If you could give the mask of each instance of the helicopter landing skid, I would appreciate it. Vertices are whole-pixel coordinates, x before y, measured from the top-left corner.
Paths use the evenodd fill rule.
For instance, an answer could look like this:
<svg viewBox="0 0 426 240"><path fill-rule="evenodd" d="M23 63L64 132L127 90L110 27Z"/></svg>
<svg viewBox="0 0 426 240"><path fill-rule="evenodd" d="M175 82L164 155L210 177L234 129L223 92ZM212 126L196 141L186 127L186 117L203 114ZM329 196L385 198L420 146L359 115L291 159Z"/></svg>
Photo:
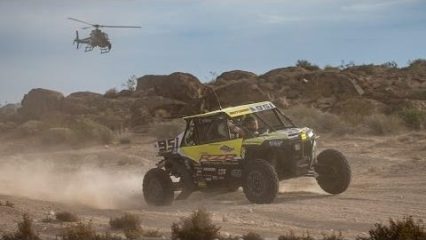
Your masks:
<svg viewBox="0 0 426 240"><path fill-rule="evenodd" d="M108 53L110 52L110 48L106 47L104 48L100 48L101 52L101 54Z"/></svg>
<svg viewBox="0 0 426 240"><path fill-rule="evenodd" d="M93 47L89 46L86 46L85 48L85 52L89 52L93 50Z"/></svg>

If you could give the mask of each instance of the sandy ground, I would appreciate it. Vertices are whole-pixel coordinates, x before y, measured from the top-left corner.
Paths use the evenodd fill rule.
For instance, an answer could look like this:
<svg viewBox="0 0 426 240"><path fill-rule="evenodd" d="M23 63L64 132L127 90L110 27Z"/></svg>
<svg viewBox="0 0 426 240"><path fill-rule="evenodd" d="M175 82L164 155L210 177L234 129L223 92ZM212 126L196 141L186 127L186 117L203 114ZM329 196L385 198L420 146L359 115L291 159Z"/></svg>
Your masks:
<svg viewBox="0 0 426 240"><path fill-rule="evenodd" d="M238 192L225 194L211 194L195 193L188 200L175 202L172 206L162 207L150 207L144 203L141 192L141 183L144 171L154 166L157 159L151 144L153 139L145 137L137 137L130 145L100 146L81 149L44 149L32 148L23 143L13 143L4 142L0 147L0 202L10 201L14 204L13 208L0 205L0 234L16 230L16 224L24 213L29 213L35 222L35 227L42 237L54 239L64 224L41 222L50 211L70 211L79 215L84 222L92 221L98 230L109 231L109 218L120 216L126 212L139 215L145 229L156 229L169 234L171 224L188 215L195 209L201 207L211 211L215 223L221 226L221 231L233 234L242 234L252 230L270 238L292 231L301 234L308 232L312 237L333 231L342 232L344 236L352 238L364 234L376 223L386 223L389 218L399 218L406 216L426 220L426 132L411 132L400 135L383 137L355 136L338 137L324 136L320 139L320 149L334 148L343 152L350 161L353 173L352 185L345 193L335 196L328 195L320 189L313 178L301 178L281 182L279 195L273 204L257 205L249 203L245 198L241 188Z"/></svg>

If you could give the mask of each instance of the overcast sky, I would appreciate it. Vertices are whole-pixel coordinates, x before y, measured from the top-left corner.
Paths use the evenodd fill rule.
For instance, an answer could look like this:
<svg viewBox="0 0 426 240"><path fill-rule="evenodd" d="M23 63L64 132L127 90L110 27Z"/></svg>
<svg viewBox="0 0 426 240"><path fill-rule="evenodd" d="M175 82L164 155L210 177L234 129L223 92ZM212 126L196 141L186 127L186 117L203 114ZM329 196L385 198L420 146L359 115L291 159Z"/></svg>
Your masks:
<svg viewBox="0 0 426 240"><path fill-rule="evenodd" d="M102 93L111 88L119 88L131 75L168 74L177 71L192 73L203 81L212 79L211 71L217 73L237 69L247 70L260 74L272 69L292 65L299 59L306 59L318 65L340 65L342 61L359 64L380 63L395 60L401 67L413 59L426 57L426 0L267 0L114 0L77 0L71 1L49 0L40 1L10 0L0 0L0 103L19 102L24 94L33 88L39 87L57 90L67 94L76 91L88 90ZM143 29L105 29L112 41L112 52L100 55L98 48L89 53L84 53L84 49L76 50L72 43L75 36L75 30L79 30L81 38L88 35L90 30L81 30L82 24L67 20L68 16L95 23L110 25L141 25Z"/></svg>

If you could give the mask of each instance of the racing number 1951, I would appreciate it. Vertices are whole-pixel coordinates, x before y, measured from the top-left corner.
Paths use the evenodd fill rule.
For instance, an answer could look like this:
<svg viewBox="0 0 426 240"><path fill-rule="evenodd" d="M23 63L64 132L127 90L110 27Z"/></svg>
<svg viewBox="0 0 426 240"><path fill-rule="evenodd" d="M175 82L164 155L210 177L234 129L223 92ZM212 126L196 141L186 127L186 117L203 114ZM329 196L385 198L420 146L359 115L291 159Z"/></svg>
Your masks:
<svg viewBox="0 0 426 240"><path fill-rule="evenodd" d="M159 151L164 152L169 152L173 151L173 150L178 148L178 138L171 138L173 139L169 139L160 141L157 142L159 150Z"/></svg>

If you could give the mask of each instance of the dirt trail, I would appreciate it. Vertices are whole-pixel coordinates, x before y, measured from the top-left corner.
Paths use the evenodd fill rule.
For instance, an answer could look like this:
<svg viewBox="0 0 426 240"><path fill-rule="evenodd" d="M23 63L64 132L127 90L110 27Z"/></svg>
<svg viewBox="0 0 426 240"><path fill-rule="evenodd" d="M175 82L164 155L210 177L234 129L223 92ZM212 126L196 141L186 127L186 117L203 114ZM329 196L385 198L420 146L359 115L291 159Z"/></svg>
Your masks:
<svg viewBox="0 0 426 240"><path fill-rule="evenodd" d="M144 171L155 165L155 154L151 146L144 141L127 146L95 147L81 150L11 154L0 158L0 201L8 200L15 203L15 208L0 207L0 232L13 230L22 213L28 212L35 218L37 229L45 236L53 238L61 226L41 222L48 211L68 210L76 212L85 220L92 220L99 229L108 231L108 219L129 212L140 215L145 228L168 232L172 223L189 214L198 207L203 207L212 212L214 221L222 227L222 231L237 234L253 231L258 232L268 237L274 237L290 231L303 234L307 231L313 236L321 236L322 232L341 231L347 238L365 234L374 223L385 222L390 218L398 218L411 215L416 218L426 220L426 132L384 137L368 137L350 136L337 138L331 137L321 137L320 149L335 148L343 151L350 161L353 172L353 181L347 192L337 196L332 196L323 192L311 178L302 178L281 182L279 195L273 204L261 205L250 204L245 198L242 191L226 194L209 194L195 193L186 201L175 202L172 206L162 207L149 207L141 199L140 185Z"/></svg>

